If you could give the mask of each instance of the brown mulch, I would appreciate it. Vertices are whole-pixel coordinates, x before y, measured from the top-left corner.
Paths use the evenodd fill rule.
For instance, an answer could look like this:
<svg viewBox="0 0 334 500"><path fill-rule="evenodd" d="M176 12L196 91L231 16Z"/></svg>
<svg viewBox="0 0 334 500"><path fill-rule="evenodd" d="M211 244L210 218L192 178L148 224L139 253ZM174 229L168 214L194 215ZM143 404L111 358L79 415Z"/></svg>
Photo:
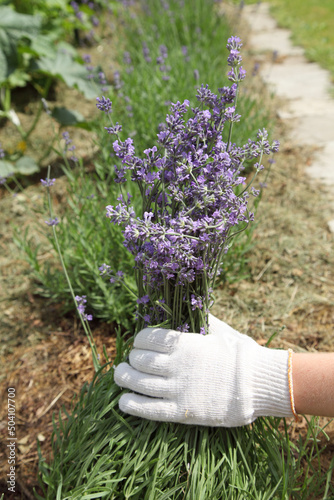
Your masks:
<svg viewBox="0 0 334 500"><path fill-rule="evenodd" d="M37 443L38 439L43 457L48 457L51 451L52 413L57 414L63 405L69 411L74 396L78 394L85 382L91 383L94 373L92 358L88 341L84 335L79 321L75 318L59 318L54 322L52 317L56 312L49 309L50 322L46 332L33 336L30 340L22 339L22 344L16 346L12 353L1 356L0 363L4 368L2 373L1 396L3 403L0 412L0 454L1 458L0 475L0 492L6 493L6 500L35 498L32 493L35 487L39 491L37 481L37 466L38 462ZM15 406L17 444L16 449L16 494L8 493L5 479L8 472L7 455L7 387L14 387L16 392ZM104 324L93 324L92 327L98 351L102 360L103 345L105 345L109 358L113 360L115 352L115 337L112 325ZM26 330L40 327L45 329L47 325L33 313L26 317ZM39 300L32 306L43 308L43 301Z"/></svg>

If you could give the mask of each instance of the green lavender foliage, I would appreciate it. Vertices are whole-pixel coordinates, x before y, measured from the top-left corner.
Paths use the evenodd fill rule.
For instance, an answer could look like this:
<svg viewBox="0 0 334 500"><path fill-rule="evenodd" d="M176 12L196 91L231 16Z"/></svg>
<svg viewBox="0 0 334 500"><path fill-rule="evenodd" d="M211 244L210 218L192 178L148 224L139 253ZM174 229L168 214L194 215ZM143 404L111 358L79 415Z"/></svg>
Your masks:
<svg viewBox="0 0 334 500"><path fill-rule="evenodd" d="M59 245L72 286L76 295L86 295L88 302L88 312L103 320L119 323L125 328L130 328L133 324L134 305L132 296L124 287L116 285L113 289L101 276L98 268L104 262L110 261L114 269L123 269L126 274L128 285L134 289L133 258L123 247L123 236L118 228L109 223L104 215L104 208L108 201L110 195L116 196L114 183L103 170L96 169L94 175L87 175L81 161L78 168L71 170L68 165L63 167L67 180L66 206L63 213L54 213L61 221L56 229ZM76 308L71 298L70 290L65 275L53 259L39 260L40 250L28 229L23 235L18 229L15 234L16 244L22 249L26 259L30 263L36 282L35 289L37 293L55 302L63 304L63 312L65 313ZM50 228L46 228L46 234L51 248L58 255L56 243ZM49 218L46 211L38 217L39 225L41 220Z"/></svg>
<svg viewBox="0 0 334 500"><path fill-rule="evenodd" d="M308 428L306 438L296 445L289 441L287 425L283 431L279 431L280 419L259 419L251 426L229 429L152 422L120 413L117 405L121 390L113 383L112 370L106 371L102 369L96 376L92 384L83 388L72 411L59 413L58 424L54 418L53 459L50 465L40 456L40 483L44 490L43 496L37 495L39 499L88 499L92 498L146 500L225 500L250 499L254 500L314 498L315 494L328 494L320 498L330 498L334 492L330 482L331 470L326 475L321 472L320 451L317 442L321 429L316 427L315 421Z"/></svg>
<svg viewBox="0 0 334 500"><path fill-rule="evenodd" d="M116 47L122 87L118 90L116 83L110 97L113 102L113 118L122 124L125 137L130 136L134 138L136 149L140 151L152 145L155 141L159 124L164 121L169 109L169 103L189 99L191 104L197 105L194 90L202 84L207 85L214 93L220 87L228 84L226 59L227 55L226 42L232 32L226 18L217 3L212 0L205 2L201 0L180 2L176 0L169 1L169 10L162 9L162 4L153 0L141 0L142 12L130 16L127 11L118 13L121 29ZM237 111L245 118L235 125L235 139L241 144L256 133L259 128L268 127L268 111L256 105L255 99L242 89ZM160 54L160 48L163 44L167 49L167 56L163 65L171 70L160 71L161 64L156 61ZM146 61L143 51L143 43L147 48L152 62ZM131 63L125 63L124 52L129 52ZM169 77L167 81L162 78Z"/></svg>

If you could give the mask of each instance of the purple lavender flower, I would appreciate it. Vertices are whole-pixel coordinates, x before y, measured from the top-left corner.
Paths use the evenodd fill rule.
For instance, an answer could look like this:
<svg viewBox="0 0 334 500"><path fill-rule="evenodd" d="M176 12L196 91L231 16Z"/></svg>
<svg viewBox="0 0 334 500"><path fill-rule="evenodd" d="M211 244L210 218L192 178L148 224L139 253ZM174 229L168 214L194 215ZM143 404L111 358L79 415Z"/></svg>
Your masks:
<svg viewBox="0 0 334 500"><path fill-rule="evenodd" d="M149 295L144 295L144 296L137 299L137 303L140 304L146 304L150 302L150 298Z"/></svg>
<svg viewBox="0 0 334 500"><path fill-rule="evenodd" d="M152 62L151 56L150 55L150 51L146 43L147 42L143 42L142 46L143 54L145 61L148 63Z"/></svg>
<svg viewBox="0 0 334 500"><path fill-rule="evenodd" d="M99 26L100 23L98 18L95 16L91 16L90 20L91 20L92 25L95 27Z"/></svg>
<svg viewBox="0 0 334 500"><path fill-rule="evenodd" d="M41 98L41 100L43 107L44 111L49 115L51 115L51 111L45 98Z"/></svg>
<svg viewBox="0 0 334 500"><path fill-rule="evenodd" d="M203 309L203 304L202 299L201 297L197 297L193 294L191 294L191 305L193 312L196 308Z"/></svg>
<svg viewBox="0 0 334 500"><path fill-rule="evenodd" d="M77 13L75 14L78 20L82 22L83 22L84 18L83 13L82 11L77 11L79 12L75 12Z"/></svg>
<svg viewBox="0 0 334 500"><path fill-rule="evenodd" d="M107 275L109 275L111 271L111 267L108 265L104 263L98 268L100 272L101 277L102 276Z"/></svg>
<svg viewBox="0 0 334 500"><path fill-rule="evenodd" d="M108 85L107 84L107 82L106 77L104 73L104 71L103 73L102 71L98 73L99 84L102 86Z"/></svg>
<svg viewBox="0 0 334 500"><path fill-rule="evenodd" d="M256 189L253 187L251 187L251 191L250 189L252 195L255 197L256 197L260 194L260 190Z"/></svg>
<svg viewBox="0 0 334 500"><path fill-rule="evenodd" d="M117 134L122 130L122 126L118 124L118 122L116 122L116 124L114 126L108 127L104 127L110 135L111 134L119 135Z"/></svg>
<svg viewBox="0 0 334 500"><path fill-rule="evenodd" d="M0 143L0 159L3 159L5 156L5 152L2 147Z"/></svg>
<svg viewBox="0 0 334 500"><path fill-rule="evenodd" d="M114 74L114 87L116 90L120 90L123 87L124 83L121 79L120 77L120 73L119 71L115 71Z"/></svg>
<svg viewBox="0 0 334 500"><path fill-rule="evenodd" d="M55 178L51 179L48 178L44 179L40 179L41 183L44 187L49 187L53 186L56 181L56 179Z"/></svg>
<svg viewBox="0 0 334 500"><path fill-rule="evenodd" d="M184 57L185 62L189 62L190 60L189 53L188 55L188 50L187 46L182 46L181 49L182 53Z"/></svg>
<svg viewBox="0 0 334 500"><path fill-rule="evenodd" d="M168 50L166 46L164 45L160 45L159 48L160 53L163 60L165 60L168 56Z"/></svg>
<svg viewBox="0 0 334 500"><path fill-rule="evenodd" d="M138 185L142 198L142 208L139 214L135 213L130 195L126 198L119 196L117 206L107 205L107 217L115 224L122 226L125 246L134 257L136 280L139 284L137 304L138 324L149 317L151 324L168 324L174 329L204 333L207 329L209 309L212 303L212 289L234 234L244 229L255 217L248 209L250 193L258 194L256 189L249 190L242 172L246 161L258 160L254 165L255 175L262 169L262 155L268 155L277 150L277 142L270 144L266 130L259 130L256 139L239 146L223 138L231 135L224 130L240 119L235 107L238 86L244 77L239 51L241 44L239 37L232 37L228 40L230 75L233 83L228 87L219 88L217 95L207 86L202 85L196 95L199 105L189 110L190 104L188 100L171 104L164 126L159 127L156 146L145 149L142 156L137 156L131 137L122 142L119 138L113 142L114 152L119 161L115 169L117 183L124 183L128 177ZM159 64L163 64L168 55L165 47L161 45ZM110 278L114 283L120 279L117 275Z"/></svg>
<svg viewBox="0 0 334 500"><path fill-rule="evenodd" d="M252 76L256 76L258 73L260 68L260 64L259 62L255 62L254 65L252 73Z"/></svg>
<svg viewBox="0 0 334 500"><path fill-rule="evenodd" d="M132 61L130 53L127 51L125 51L123 55L123 60L125 64L130 65L132 64Z"/></svg>
<svg viewBox="0 0 334 500"><path fill-rule="evenodd" d="M82 58L83 60L86 64L90 64L91 62L91 56L88 54L83 54Z"/></svg>
<svg viewBox="0 0 334 500"><path fill-rule="evenodd" d="M48 220L44 222L49 226L55 226L59 224L60 222L58 218L57 217L53 219L51 218Z"/></svg>
<svg viewBox="0 0 334 500"><path fill-rule="evenodd" d="M85 313L86 305L87 302L86 295L82 295L84 296L75 296L75 299L77 303L77 310L84 320L88 321L92 321L93 317L91 314L87 314Z"/></svg>
<svg viewBox="0 0 334 500"><path fill-rule="evenodd" d="M96 100L97 101L96 105L99 110L103 111L107 114L111 112L112 107L112 103L109 98L105 98L103 95L102 98L97 97Z"/></svg>
<svg viewBox="0 0 334 500"><path fill-rule="evenodd" d="M93 80L95 77L95 69L93 65L89 64L88 63L85 67L87 71L87 79L89 80Z"/></svg>
<svg viewBox="0 0 334 500"><path fill-rule="evenodd" d="M68 150L68 146L72 143L72 141L69 136L69 132L66 131L62 133L62 136L65 142L65 148L64 152L66 152Z"/></svg>

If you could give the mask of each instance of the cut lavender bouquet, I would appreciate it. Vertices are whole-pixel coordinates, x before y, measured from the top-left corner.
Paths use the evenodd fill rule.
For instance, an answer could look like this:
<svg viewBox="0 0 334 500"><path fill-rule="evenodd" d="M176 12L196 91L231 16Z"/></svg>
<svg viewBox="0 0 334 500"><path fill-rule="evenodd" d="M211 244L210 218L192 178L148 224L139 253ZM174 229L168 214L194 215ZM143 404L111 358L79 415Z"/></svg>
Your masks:
<svg viewBox="0 0 334 500"><path fill-rule="evenodd" d="M204 334L208 333L208 313L213 301L213 285L220 272L223 259L235 235L245 229L255 216L248 208L250 193L257 197L258 191L251 185L256 175L263 167L261 163L263 155L278 151L278 142L269 143L266 130L259 130L256 138L239 147L232 140L232 127L241 118L236 112L239 84L246 76L241 64L240 48L241 44L239 37L230 37L227 44L229 70L228 77L232 84L219 89L217 96L204 84L197 92L198 107L191 108L188 100L172 104L168 115L157 136L157 144L145 150L143 158L136 156L132 139L121 140L118 136L121 127L117 124L106 129L118 137L113 144L115 155L121 160L119 165L115 166L116 182L120 184L119 205L107 207L107 215L113 223L123 226L124 244L134 257L137 288L137 332L145 326L158 325L182 331L190 331ZM122 187L129 177L137 184L142 200L141 214L136 214L131 204L131 195L122 192ZM100 269L102 274L109 276L111 281L122 281L122 272L113 275L108 265L104 264ZM254 160L254 174L248 183L243 173L245 162ZM111 110L111 101L103 97L97 99L97 106L108 114Z"/></svg>

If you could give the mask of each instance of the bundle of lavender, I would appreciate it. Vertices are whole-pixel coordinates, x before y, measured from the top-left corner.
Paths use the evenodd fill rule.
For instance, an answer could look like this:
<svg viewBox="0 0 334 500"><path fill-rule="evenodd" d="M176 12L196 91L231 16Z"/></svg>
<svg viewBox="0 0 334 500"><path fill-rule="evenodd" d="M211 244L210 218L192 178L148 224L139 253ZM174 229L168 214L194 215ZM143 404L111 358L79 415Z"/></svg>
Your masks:
<svg viewBox="0 0 334 500"><path fill-rule="evenodd" d="M116 156L121 160L120 165L115 167L116 181L120 184L121 192L118 206L107 206L107 218L123 227L124 245L134 256L136 281L138 289L137 308L138 328L157 325L187 332L208 333L208 313L213 301L212 291L215 279L219 275L223 260L234 235L245 229L254 216L248 209L250 193L257 197L258 192L251 184L259 171L263 169L262 156L278 150L278 142L269 143L266 130L259 130L256 140L250 140L241 147L232 142L232 127L241 118L236 112L239 84L245 77L245 72L241 65L240 38L232 36L227 42L229 71L228 77L232 84L219 89L217 96L206 86L201 86L196 95L198 106L191 109L187 100L173 104L157 137L157 145L145 150L142 158L136 156L132 138L121 141L118 135L122 126L117 124L107 128L108 132L118 136L113 145ZM131 204L131 196L122 192L122 186L130 175L131 181L137 183L142 199L141 213L137 215ZM247 185L243 173L245 161L256 159L254 175ZM109 276L112 282L123 280L122 272L113 275L109 266L103 263L101 274ZM111 110L111 101L103 97L97 99L97 107L109 114Z"/></svg>

